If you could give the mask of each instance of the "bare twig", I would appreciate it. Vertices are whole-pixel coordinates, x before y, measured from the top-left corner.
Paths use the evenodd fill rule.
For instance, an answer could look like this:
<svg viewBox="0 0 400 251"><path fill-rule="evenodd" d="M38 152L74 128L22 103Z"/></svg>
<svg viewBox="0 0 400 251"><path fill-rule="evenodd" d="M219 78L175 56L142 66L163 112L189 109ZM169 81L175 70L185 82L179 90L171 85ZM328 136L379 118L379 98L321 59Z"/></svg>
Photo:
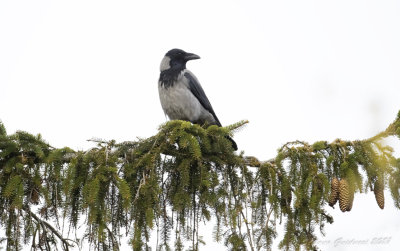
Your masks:
<svg viewBox="0 0 400 251"><path fill-rule="evenodd" d="M241 208L240 212L244 220L244 222L246 226L248 239L251 250L254 251L254 248L252 238L251 239L252 233L248 225L249 223L245 215L244 214L242 209ZM251 221L250 224L253 224Z"/></svg>
<svg viewBox="0 0 400 251"><path fill-rule="evenodd" d="M24 211L35 219L37 223L41 225L45 234L47 233L47 229L49 230L60 239L63 245L63 249L67 251L69 251L69 247L73 247L74 246L67 242L69 241L73 242L77 243L76 242L70 239L65 238L51 225L47 222L41 219L35 214L26 206L24 206L23 209ZM46 243L48 250L51 250L48 243Z"/></svg>
<svg viewBox="0 0 400 251"><path fill-rule="evenodd" d="M119 250L119 247L114 235L110 229L109 229L107 225L105 225L108 232L111 237L112 245L114 251L117 250Z"/></svg>
<svg viewBox="0 0 400 251"><path fill-rule="evenodd" d="M110 143L110 141L107 141L103 139L94 137L93 138L86 140L89 142L101 143L106 144Z"/></svg>
<svg viewBox="0 0 400 251"><path fill-rule="evenodd" d="M146 177L145 172L143 172L143 176L141 180L140 181L139 186L136 193L135 197L134 202L135 203L139 197L140 193L140 190L142 186L146 183Z"/></svg>

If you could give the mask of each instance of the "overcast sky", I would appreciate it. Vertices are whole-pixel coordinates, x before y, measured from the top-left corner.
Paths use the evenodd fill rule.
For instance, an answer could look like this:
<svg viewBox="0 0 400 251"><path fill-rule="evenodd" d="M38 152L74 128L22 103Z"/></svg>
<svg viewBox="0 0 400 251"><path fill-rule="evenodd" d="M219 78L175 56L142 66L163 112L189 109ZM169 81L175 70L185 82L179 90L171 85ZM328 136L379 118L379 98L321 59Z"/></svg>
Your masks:
<svg viewBox="0 0 400 251"><path fill-rule="evenodd" d="M247 118L251 123L234 137L240 150L264 160L274 157L278 148L285 143L296 139L307 141L343 139L362 139L375 135L393 121L400 106L400 1L390 1L205 1L4 1L0 2L0 118L10 133L20 130L41 134L54 147L68 146L82 151L93 145L85 141L93 137L122 141L154 135L159 125L166 121L159 102L157 84L160 60L169 49L180 48L200 55L201 59L187 63L187 67L198 77L222 124L227 125ZM335 216L335 223L326 227L327 235L321 245L322 250L390 250L400 247L400 211L394 208L387 190L385 210L379 210L373 194L356 195L352 212L344 214L338 210L327 209ZM333 245L341 240L369 240L366 245ZM392 237L388 244L378 246L371 244L372 240L380 237ZM209 247L218 246L209 242Z"/></svg>

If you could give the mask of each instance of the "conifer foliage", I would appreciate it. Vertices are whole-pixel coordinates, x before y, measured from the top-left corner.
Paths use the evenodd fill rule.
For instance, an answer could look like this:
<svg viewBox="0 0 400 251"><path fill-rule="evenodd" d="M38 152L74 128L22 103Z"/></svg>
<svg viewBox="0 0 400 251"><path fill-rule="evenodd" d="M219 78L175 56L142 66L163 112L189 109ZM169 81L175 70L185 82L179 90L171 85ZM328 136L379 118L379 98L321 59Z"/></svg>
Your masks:
<svg viewBox="0 0 400 251"><path fill-rule="evenodd" d="M122 236L129 236L132 250L150 250L150 236L155 232L157 236L157 250L199 250L204 243L200 229L201 225L208 222L214 223L214 240L224 243L229 250L270 250L273 241L277 238L276 224L284 224L285 231L280 239L279 248L286 250L304 248L308 250L316 249L316 226L322 231L326 223L332 223L333 219L325 210L326 204L334 205L338 199L341 211L350 211L353 205L354 193L373 190L379 207L383 209L384 203L383 191L386 183L396 207L400 209L400 160L393 157L393 149L381 144L381 139L390 136L400 137L400 112L396 120L383 132L369 139L350 141L336 140L331 143L322 141L311 144L300 141L285 143L278 151L277 156L267 161L263 161L234 152L227 137L248 122L244 121L227 127L210 126L206 128L183 121L170 121L160 126L158 133L150 138L120 143L113 141L96 140L97 146L87 151L75 151L69 148L55 149L44 141L40 135L36 136L20 131L10 135L0 122L0 228L6 235L0 239L0 247L16 251L29 244L33 250L52 250L57 247L63 250L80 247L86 241L96 250L119 250Z"/></svg>

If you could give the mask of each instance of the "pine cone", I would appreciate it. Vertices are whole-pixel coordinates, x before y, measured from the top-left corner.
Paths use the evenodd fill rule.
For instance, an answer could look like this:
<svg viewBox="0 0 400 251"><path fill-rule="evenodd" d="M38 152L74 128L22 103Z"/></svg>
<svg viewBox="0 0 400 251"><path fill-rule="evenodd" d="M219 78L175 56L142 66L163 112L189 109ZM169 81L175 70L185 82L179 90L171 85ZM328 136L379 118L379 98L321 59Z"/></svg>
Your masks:
<svg viewBox="0 0 400 251"><path fill-rule="evenodd" d="M339 197L339 180L335 177L334 177L331 182L331 191L329 199L329 206L334 207Z"/></svg>
<svg viewBox="0 0 400 251"><path fill-rule="evenodd" d="M349 185L346 179L341 179L339 183L339 206L342 212L348 211L351 210L352 204L352 197L354 197L354 193L353 195L350 191Z"/></svg>
<svg viewBox="0 0 400 251"><path fill-rule="evenodd" d="M349 195L350 195L349 199L349 203L347 209L347 211L351 211L353 205L354 197L354 190L350 189L349 190Z"/></svg>
<svg viewBox="0 0 400 251"><path fill-rule="evenodd" d="M374 192L375 196L378 206L382 209L384 209L384 185L382 180L381 179L377 179L374 185Z"/></svg>

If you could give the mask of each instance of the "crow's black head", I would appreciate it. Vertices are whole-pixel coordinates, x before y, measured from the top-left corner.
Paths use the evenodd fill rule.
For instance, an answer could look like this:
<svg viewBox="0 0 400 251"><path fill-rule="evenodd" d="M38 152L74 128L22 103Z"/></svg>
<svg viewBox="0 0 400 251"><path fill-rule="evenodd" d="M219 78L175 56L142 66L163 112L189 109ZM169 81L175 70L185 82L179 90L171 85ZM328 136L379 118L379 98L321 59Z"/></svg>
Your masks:
<svg viewBox="0 0 400 251"><path fill-rule="evenodd" d="M186 61L197 59L201 58L197 55L192 53L188 53L180 49L173 49L168 51L161 62L160 69L161 73L160 74L160 78L159 80L163 86L167 88L172 86L178 77L182 70L186 69Z"/></svg>
<svg viewBox="0 0 400 251"><path fill-rule="evenodd" d="M186 62L190 60L198 59L201 58L197 55L192 53L188 53L180 49L173 49L169 51L168 51L165 56L163 61L164 65L161 65L162 70L166 70L170 68L176 70L182 70L186 68Z"/></svg>

